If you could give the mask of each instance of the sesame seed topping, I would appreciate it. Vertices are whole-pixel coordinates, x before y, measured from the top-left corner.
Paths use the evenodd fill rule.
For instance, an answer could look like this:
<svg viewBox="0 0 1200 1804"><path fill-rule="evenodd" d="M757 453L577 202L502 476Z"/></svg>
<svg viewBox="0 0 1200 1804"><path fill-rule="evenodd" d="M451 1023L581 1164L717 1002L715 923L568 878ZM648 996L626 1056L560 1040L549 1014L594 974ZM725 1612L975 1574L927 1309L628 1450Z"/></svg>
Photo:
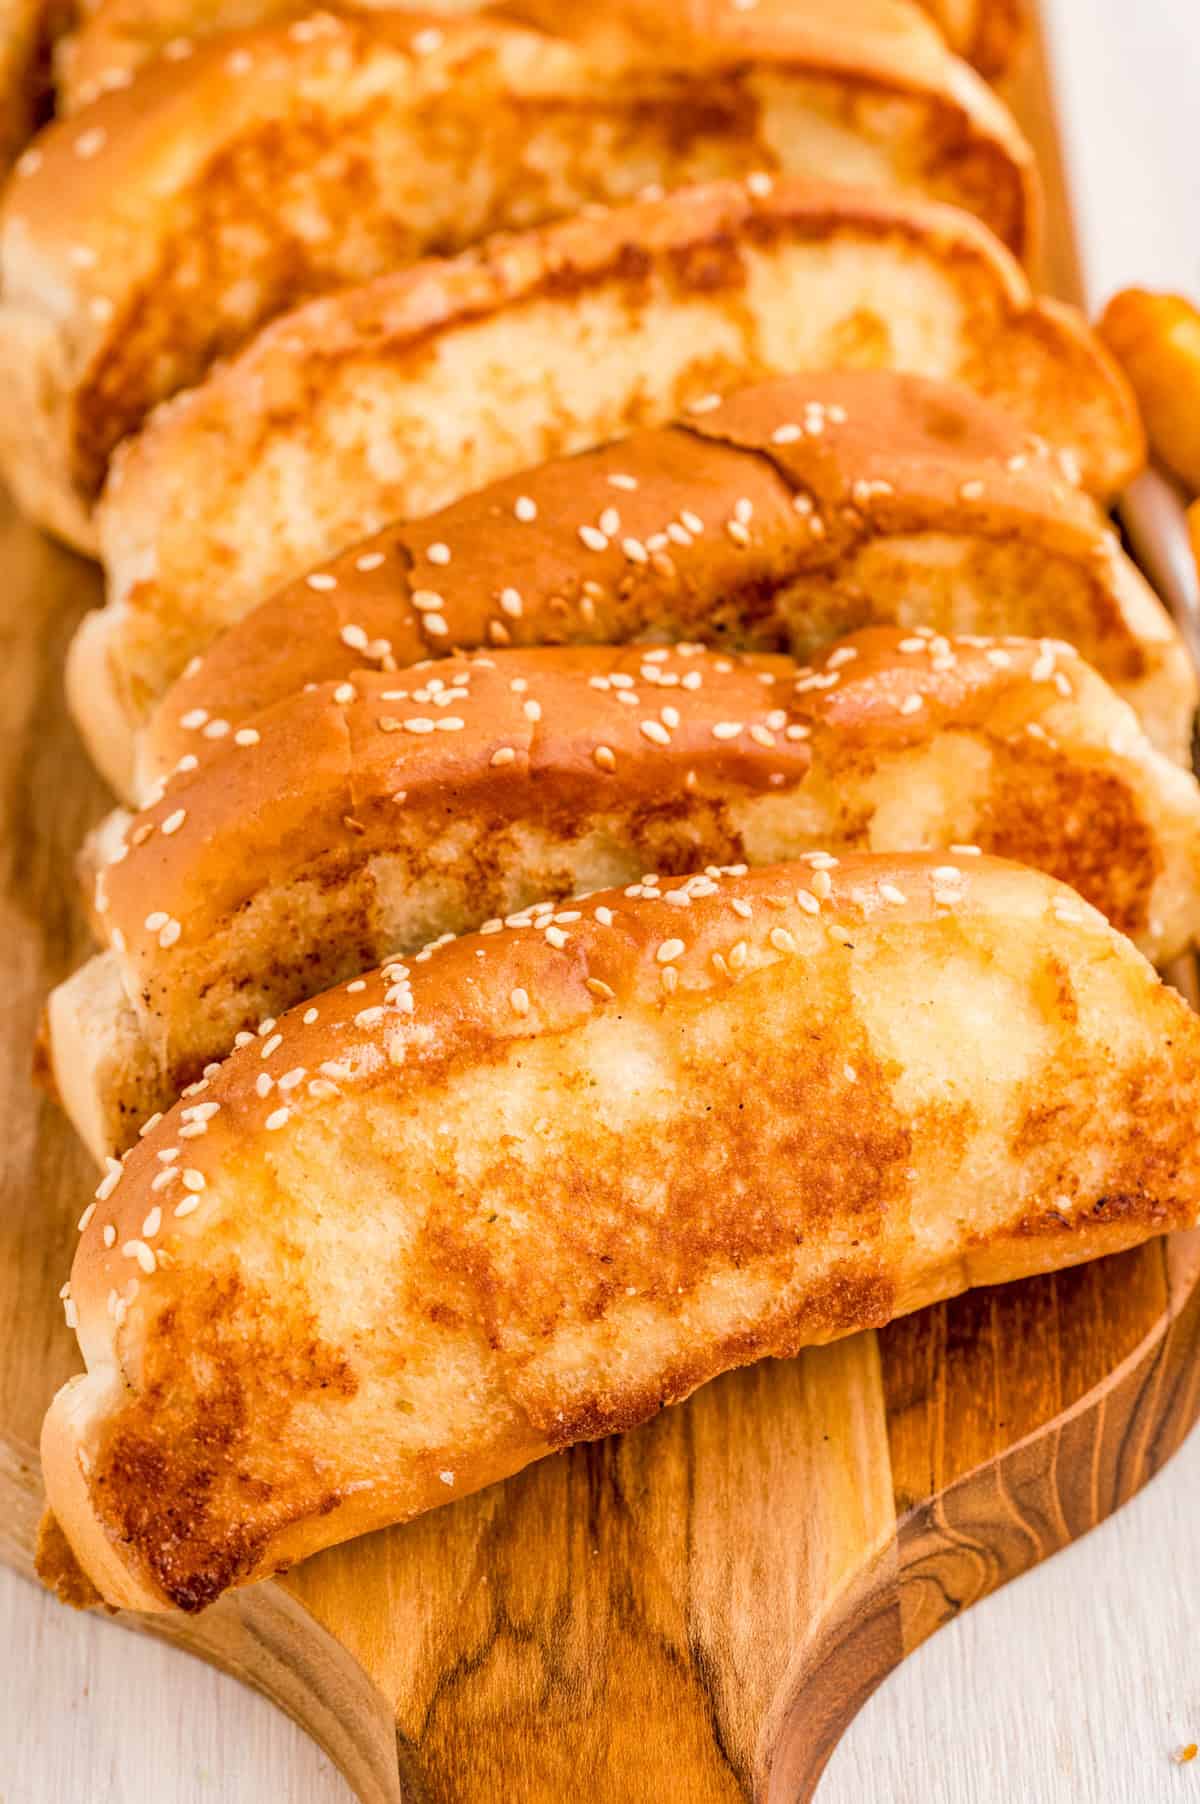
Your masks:
<svg viewBox="0 0 1200 1804"><path fill-rule="evenodd" d="M105 1248L111 1249L116 1240L116 1230L115 1225L111 1223L106 1223L102 1232L102 1238Z"/></svg>
<svg viewBox="0 0 1200 1804"><path fill-rule="evenodd" d="M379 551L362 553L355 560L355 569L363 573L368 573L380 567L385 561L384 554Z"/></svg>
<svg viewBox="0 0 1200 1804"><path fill-rule="evenodd" d="M671 742L669 733L664 725L653 718L640 722L640 730L644 737L652 742L662 746L669 746Z"/></svg>
<svg viewBox="0 0 1200 1804"><path fill-rule="evenodd" d="M599 768L610 772L616 769L616 759L613 751L608 745L598 745L593 752L593 760Z"/></svg>
<svg viewBox="0 0 1200 1804"><path fill-rule="evenodd" d="M311 589L318 592L334 590L337 586L337 578L330 572L315 572L309 574L305 579L306 585Z"/></svg>
<svg viewBox="0 0 1200 1804"><path fill-rule="evenodd" d="M455 1479L455 1474L453 1470L448 1469L439 1472L439 1479L444 1485L453 1486Z"/></svg>
<svg viewBox="0 0 1200 1804"><path fill-rule="evenodd" d="M636 478L629 474L616 472L608 474L606 479L610 486L626 492L635 492L639 486Z"/></svg>
<svg viewBox="0 0 1200 1804"><path fill-rule="evenodd" d="M194 1212L199 1206L199 1198L193 1194L189 1194L181 1199L174 1209L173 1213L176 1218L183 1218Z"/></svg>
<svg viewBox="0 0 1200 1804"><path fill-rule="evenodd" d="M899 707L899 713L904 716L910 716L920 711L924 705L924 697L918 694L910 694L904 698Z"/></svg>
<svg viewBox="0 0 1200 1804"><path fill-rule="evenodd" d="M598 521L599 530L610 539L620 531L620 515L617 509L610 505L601 512Z"/></svg>
<svg viewBox="0 0 1200 1804"><path fill-rule="evenodd" d="M244 748L259 744L261 737L257 729L247 727L237 730L234 736L234 741L237 746Z"/></svg>
<svg viewBox="0 0 1200 1804"><path fill-rule="evenodd" d="M75 139L73 148L77 156L85 160L92 158L105 146L107 135L103 128L93 127L83 132Z"/></svg>
<svg viewBox="0 0 1200 1804"><path fill-rule="evenodd" d="M510 993L510 1005L516 1014L523 1017L528 1015L530 1007L530 1000L527 992L524 988L516 987Z"/></svg>
<svg viewBox="0 0 1200 1804"><path fill-rule="evenodd" d="M725 522L725 529L728 536L732 541L742 547L749 545L750 541L750 535L745 525L736 519L730 519Z"/></svg>
<svg viewBox="0 0 1200 1804"><path fill-rule="evenodd" d="M157 1260L154 1251L143 1240L134 1238L123 1243L121 1250L123 1256L135 1259L141 1271L147 1275L153 1274L157 1267Z"/></svg>
<svg viewBox="0 0 1200 1804"><path fill-rule="evenodd" d="M604 551L608 545L608 539L602 531L590 525L585 524L578 527L578 535L583 544L589 549L598 552Z"/></svg>
<svg viewBox="0 0 1200 1804"><path fill-rule="evenodd" d="M182 1181L184 1188L192 1192L199 1193L205 1189L206 1181L202 1173L192 1167L182 1171Z"/></svg>
<svg viewBox="0 0 1200 1804"><path fill-rule="evenodd" d="M984 483L978 479L973 479L960 484L958 492L960 499L967 502L979 500L984 495Z"/></svg>
<svg viewBox="0 0 1200 1804"><path fill-rule="evenodd" d="M159 1232L162 1221L162 1207L156 1204L145 1217L142 1227L142 1234L144 1239L149 1240L155 1237Z"/></svg>
<svg viewBox="0 0 1200 1804"><path fill-rule="evenodd" d="M820 910L820 900L809 891L799 890L796 895L797 904L808 913L817 914Z"/></svg>
<svg viewBox="0 0 1200 1804"><path fill-rule="evenodd" d="M426 27L414 34L410 44L411 51L419 55L428 55L437 51L444 42L444 33L438 27Z"/></svg>
<svg viewBox="0 0 1200 1804"><path fill-rule="evenodd" d="M681 956L686 949L684 942L676 937L661 942L656 951L656 958L659 963L668 963Z"/></svg>
<svg viewBox="0 0 1200 1804"><path fill-rule="evenodd" d="M92 1219L95 1212L96 1205L94 1201L88 1204L79 1218L77 1225L78 1231L82 1233L87 1227Z"/></svg>
<svg viewBox="0 0 1200 1804"><path fill-rule="evenodd" d="M291 1110L286 1106L281 1106L272 1112L266 1117L264 1125L267 1131L277 1131L286 1125L290 1117Z"/></svg>
<svg viewBox="0 0 1200 1804"><path fill-rule="evenodd" d="M694 415L706 414L719 408L722 403L722 397L715 393L709 393L699 397L688 403L687 411Z"/></svg>
<svg viewBox="0 0 1200 1804"><path fill-rule="evenodd" d="M497 767L513 763L517 755L515 749L510 746L501 746L496 749L491 756L490 763L493 767Z"/></svg>
<svg viewBox="0 0 1200 1804"><path fill-rule="evenodd" d="M276 1032L263 1041L260 1050L260 1057L265 1060L274 1053L282 1043L283 1035Z"/></svg>

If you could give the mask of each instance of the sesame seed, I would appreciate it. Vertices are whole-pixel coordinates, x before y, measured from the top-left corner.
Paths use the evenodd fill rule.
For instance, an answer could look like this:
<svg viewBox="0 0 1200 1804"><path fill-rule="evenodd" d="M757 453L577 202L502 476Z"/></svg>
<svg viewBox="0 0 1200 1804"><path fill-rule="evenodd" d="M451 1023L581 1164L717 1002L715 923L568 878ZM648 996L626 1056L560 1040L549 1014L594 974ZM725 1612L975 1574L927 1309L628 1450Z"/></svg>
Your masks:
<svg viewBox="0 0 1200 1804"><path fill-rule="evenodd" d="M430 544L427 548L425 555L430 563L440 566L447 566L451 561L451 552L448 545L441 541Z"/></svg>
<svg viewBox="0 0 1200 1804"><path fill-rule="evenodd" d="M620 515L617 509L610 505L603 510L599 516L598 523L600 530L610 539L620 531Z"/></svg>
<svg viewBox="0 0 1200 1804"><path fill-rule="evenodd" d="M984 495L984 483L976 478L960 484L958 492L960 499L967 502L976 501Z"/></svg>
<svg viewBox="0 0 1200 1804"><path fill-rule="evenodd" d="M237 746L244 748L259 744L261 735L255 728L241 728L234 735L234 741Z"/></svg>
<svg viewBox="0 0 1200 1804"><path fill-rule="evenodd" d="M85 160L92 158L104 147L107 135L103 129L96 127L83 132L75 139L73 148L77 156Z"/></svg>
<svg viewBox="0 0 1200 1804"><path fill-rule="evenodd" d="M442 716L435 721L435 728L440 731L459 731L465 729L465 720L458 716Z"/></svg>
<svg viewBox="0 0 1200 1804"><path fill-rule="evenodd" d="M687 410L690 414L697 415L712 412L721 406L721 396L715 393L709 393L699 397L688 403Z"/></svg>
<svg viewBox="0 0 1200 1804"><path fill-rule="evenodd" d="M812 892L822 900L828 899L832 892L832 882L827 869L819 869L814 873L811 883Z"/></svg>
<svg viewBox="0 0 1200 1804"><path fill-rule="evenodd" d="M644 565L648 562L649 556L645 546L637 538L627 537L622 540L621 548L623 553L628 560L635 563Z"/></svg>
<svg viewBox="0 0 1200 1804"><path fill-rule="evenodd" d="M609 772L614 771L616 767L616 759L613 751L608 745L598 745L593 752L593 759L597 766Z"/></svg>
<svg viewBox="0 0 1200 1804"><path fill-rule="evenodd" d="M115 1244L116 1238L116 1230L115 1225L111 1223L106 1223L103 1229L102 1237L105 1248L110 1249Z"/></svg>
<svg viewBox="0 0 1200 1804"><path fill-rule="evenodd" d="M144 1239L149 1240L156 1236L160 1229L162 1221L162 1211L161 1206L155 1205L143 1220L142 1233Z"/></svg>
<svg viewBox="0 0 1200 1804"><path fill-rule="evenodd" d="M796 951L796 943L792 935L785 928L777 927L771 930L769 937L771 945L777 950L787 953L792 953Z"/></svg>
<svg viewBox="0 0 1200 1804"><path fill-rule="evenodd" d="M764 198L770 195L774 184L771 176L766 171L754 171L746 177L745 184L747 190L754 198Z"/></svg>
<svg viewBox="0 0 1200 1804"><path fill-rule="evenodd" d="M424 627L429 633L435 636L443 636L448 634L449 628L444 616L436 612L427 612L422 617Z"/></svg>
<svg viewBox="0 0 1200 1804"><path fill-rule="evenodd" d="M598 552L604 551L608 545L608 540L604 533L593 526L584 524L578 528L578 535L583 544L589 549Z"/></svg>
<svg viewBox="0 0 1200 1804"><path fill-rule="evenodd" d="M513 512L518 521L524 523L531 523L536 519L538 510L536 503L530 496L522 495L517 498L514 504Z"/></svg>
<svg viewBox="0 0 1200 1804"><path fill-rule="evenodd" d="M809 891L799 890L796 895L797 904L806 912L816 915L820 910L820 900Z"/></svg>
<svg viewBox="0 0 1200 1804"><path fill-rule="evenodd" d="M650 719L640 722L640 730L644 737L652 742L662 746L669 746L671 742L669 734L665 726L655 719Z"/></svg>
<svg viewBox="0 0 1200 1804"><path fill-rule="evenodd" d="M606 906L600 905L596 908L594 918L603 926L608 927L613 924L614 914L612 910Z"/></svg>
<svg viewBox="0 0 1200 1804"><path fill-rule="evenodd" d="M204 1190L206 1181L202 1173L192 1167L182 1171L182 1181L186 1190L198 1193Z"/></svg>
<svg viewBox="0 0 1200 1804"><path fill-rule="evenodd" d="M302 1019L305 1025L311 1025L319 1018L319 1010L315 1007L311 1007L305 1011Z"/></svg>
<svg viewBox="0 0 1200 1804"><path fill-rule="evenodd" d="M527 992L524 988L516 987L510 993L510 1003L513 1010L518 1016L527 1016L530 1008L530 1000Z"/></svg>
<svg viewBox="0 0 1200 1804"><path fill-rule="evenodd" d="M745 547L750 543L750 535L744 524L734 518L725 522L725 530L730 539L740 546Z"/></svg>
<svg viewBox="0 0 1200 1804"><path fill-rule="evenodd" d="M385 561L384 554L378 551L360 554L355 560L355 569L363 573L367 573L380 567Z"/></svg>
<svg viewBox="0 0 1200 1804"><path fill-rule="evenodd" d="M608 474L606 480L613 487L626 492L635 492L638 488L638 480L631 475L617 472Z"/></svg>
<svg viewBox="0 0 1200 1804"><path fill-rule="evenodd" d="M661 942L656 951L656 958L659 963L668 963L681 956L686 949L684 942L676 937Z"/></svg>
<svg viewBox="0 0 1200 1804"><path fill-rule="evenodd" d="M88 1204L79 1218L77 1225L78 1231L82 1233L87 1227L92 1219L95 1212L95 1201Z"/></svg>
<svg viewBox="0 0 1200 1804"><path fill-rule="evenodd" d="M309 574L305 579L307 587L317 592L331 591L337 587L337 578L331 572L315 572Z"/></svg>
<svg viewBox="0 0 1200 1804"><path fill-rule="evenodd" d="M168 949L180 939L182 930L179 920L171 918L166 921L158 935L158 943L161 949Z"/></svg>
<svg viewBox="0 0 1200 1804"><path fill-rule="evenodd" d="M277 1131L287 1124L290 1117L291 1110L286 1106L282 1106L271 1113L266 1117L264 1125L267 1131Z"/></svg>
<svg viewBox="0 0 1200 1804"><path fill-rule="evenodd" d="M415 33L410 43L410 48L416 55L428 55L437 51L444 42L444 33L438 27L427 27Z"/></svg>
<svg viewBox="0 0 1200 1804"><path fill-rule="evenodd" d="M879 893L882 899L893 904L900 905L904 904L907 900L905 893L896 886L890 883L882 883L879 889Z"/></svg>
<svg viewBox="0 0 1200 1804"><path fill-rule="evenodd" d="M174 1218L183 1218L194 1212L199 1206L199 1198L193 1194L189 1194L180 1200L173 1210Z"/></svg>
<svg viewBox="0 0 1200 1804"><path fill-rule="evenodd" d="M901 715L910 716L921 710L924 705L924 698L918 694L909 694L900 704L899 711Z"/></svg>
<svg viewBox="0 0 1200 1804"><path fill-rule="evenodd" d="M272 1055L282 1043L282 1034L273 1032L263 1043L260 1049L260 1057L264 1060Z"/></svg>
<svg viewBox="0 0 1200 1804"><path fill-rule="evenodd" d="M491 766L498 767L513 763L516 758L516 750L510 746L501 746L494 751L490 760Z"/></svg>
<svg viewBox="0 0 1200 1804"><path fill-rule="evenodd" d="M980 846L969 844L951 844L949 848L952 853L961 856L979 857L983 855Z"/></svg>
<svg viewBox="0 0 1200 1804"><path fill-rule="evenodd" d="M209 721L203 729L204 737L214 740L226 736L230 730L230 723L223 719L215 719Z"/></svg>
<svg viewBox="0 0 1200 1804"><path fill-rule="evenodd" d="M743 730L743 723L728 721L722 721L714 724L711 730L712 737L720 741L730 740L737 737Z"/></svg>
<svg viewBox="0 0 1200 1804"><path fill-rule="evenodd" d="M961 882L963 874L956 866L939 866L934 868L932 875L936 881L952 883Z"/></svg>
<svg viewBox="0 0 1200 1804"><path fill-rule="evenodd" d="M439 1472L439 1479L444 1485L453 1486L455 1479L455 1473L451 1470L444 1470Z"/></svg>
<svg viewBox="0 0 1200 1804"><path fill-rule="evenodd" d="M143 1273L150 1275L154 1273L157 1267L157 1261L154 1251L143 1240L134 1238L123 1243L121 1250L123 1256L134 1259Z"/></svg>

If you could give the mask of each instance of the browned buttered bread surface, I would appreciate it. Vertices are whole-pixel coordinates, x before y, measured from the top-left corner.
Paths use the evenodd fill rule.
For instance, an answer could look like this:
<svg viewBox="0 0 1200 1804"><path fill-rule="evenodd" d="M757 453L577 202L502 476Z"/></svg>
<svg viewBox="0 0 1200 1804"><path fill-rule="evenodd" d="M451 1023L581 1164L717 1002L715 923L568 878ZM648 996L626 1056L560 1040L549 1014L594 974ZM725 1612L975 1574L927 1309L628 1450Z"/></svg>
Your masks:
<svg viewBox="0 0 1200 1804"><path fill-rule="evenodd" d="M1033 446L1009 417L964 389L885 372L840 372L788 378L742 390L673 423L503 480L419 522L388 527L298 579L227 632L177 680L134 738L131 771L109 771L129 798L144 802L170 773L219 752L238 724L304 686L473 647L687 639L729 649L786 650L805 658L859 625L886 623L949 632L1012 633L1069 640L1136 709L1157 747L1186 761L1197 692L1193 670L1170 619L1089 498L1065 481L1053 456ZM92 744L101 760L130 735L96 725ZM89 727L88 692L80 679L76 712ZM82 654L99 622L81 634Z"/></svg>
<svg viewBox="0 0 1200 1804"><path fill-rule="evenodd" d="M90 1371L62 1389L47 1418L42 1451L50 1505L92 1581L113 1604L191 1609L331 1543L454 1499L564 1444L630 1427L726 1368L871 1326L965 1287L1070 1264L1195 1219L1199 1202L1200 1022L1131 946L1071 891L1019 866L940 853L907 858L821 857L757 871L638 883L444 945L314 1001L247 1044L113 1167L88 1211L66 1301Z"/></svg>
<svg viewBox="0 0 1200 1804"><path fill-rule="evenodd" d="M153 807L111 823L93 850L92 914L105 950L52 993L47 1017L55 1087L97 1157L128 1147L143 1123L266 1018L385 959L533 904L655 873L678 875L715 863L775 863L814 849L902 851L950 846L1014 856L1066 880L1160 961L1181 952L1200 930L1200 792L1192 776L1151 751L1128 708L1061 641L946 637L877 627L849 637L808 669L781 658L736 659L695 646L508 650L306 687L225 739L203 764L176 775Z"/></svg>
<svg viewBox="0 0 1200 1804"><path fill-rule="evenodd" d="M758 377L806 366L884 365L962 379L1010 408L1020 425L1064 451L1100 489L1122 482L1139 466L1143 446L1132 400L1119 374L1076 315L1032 298L1022 275L988 235L960 212L778 182L767 192L721 183L490 244L482 254L424 266L311 305L267 328L247 351L164 409L117 457L99 519L111 601L86 627L71 680L77 713L98 723L88 736L99 751L122 717L142 715L194 653L283 582L392 518L425 515L486 481L662 420Z"/></svg>
<svg viewBox="0 0 1200 1804"><path fill-rule="evenodd" d="M927 20L905 0L850 0L835 22L818 0L761 1L752 28L730 4L717 9L706 34L659 32L654 42L608 33L595 47L480 14L440 20L409 11L321 12L211 40L148 65L133 82L43 135L9 193L3 217L3 378L12 400L0 428L12 480L27 509L84 546L92 541L88 513L112 451L157 401L199 380L215 357L237 349L264 321L311 296L393 271L428 253L457 251L498 229L530 228L590 203L630 200L640 189L763 170L826 180L846 179L968 206L1020 252L1035 205L1032 156L1007 113L979 78L949 55Z"/></svg>

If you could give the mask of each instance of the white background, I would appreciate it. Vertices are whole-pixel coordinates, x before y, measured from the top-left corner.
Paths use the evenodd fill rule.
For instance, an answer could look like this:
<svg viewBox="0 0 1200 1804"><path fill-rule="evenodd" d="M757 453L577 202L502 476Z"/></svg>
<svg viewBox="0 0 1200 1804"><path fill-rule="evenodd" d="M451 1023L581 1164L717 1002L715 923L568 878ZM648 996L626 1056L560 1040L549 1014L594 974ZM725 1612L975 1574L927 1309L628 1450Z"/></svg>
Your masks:
<svg viewBox="0 0 1200 1804"><path fill-rule="evenodd" d="M1171 1751L1200 1733L1200 1449L1198 1433L1161 1478L1105 1528L951 1625L909 1661L866 1707L834 1756L817 1804L1143 1804L1200 1798L1200 1763L1176 1767ZM271 1706L193 1660L94 1620L72 1616L9 1574L0 1572L0 1618L8 1657L0 1707L0 1804L349 1804L350 1793L323 1756ZM1089 289L1096 302L1127 281L1200 291L1200 0L1047 0L1046 9L1072 161Z"/></svg>

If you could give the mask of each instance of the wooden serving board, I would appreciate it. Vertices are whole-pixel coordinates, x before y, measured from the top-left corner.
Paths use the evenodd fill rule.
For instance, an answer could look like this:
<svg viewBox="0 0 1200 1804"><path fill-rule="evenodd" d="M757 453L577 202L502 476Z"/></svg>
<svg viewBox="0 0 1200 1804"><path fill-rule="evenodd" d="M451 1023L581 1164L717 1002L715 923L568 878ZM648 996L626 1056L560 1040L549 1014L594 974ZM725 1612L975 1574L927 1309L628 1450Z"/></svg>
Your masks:
<svg viewBox="0 0 1200 1804"><path fill-rule="evenodd" d="M228 1597L197 1620L121 1619L175 1641L263 1689L325 1745L365 1804L555 1804L582 1794L593 1804L801 1803L811 1797L830 1751L869 1693L912 1649L963 1608L1081 1535L1139 1489L1179 1444L1200 1411L1200 1232L1053 1277L978 1292L844 1344L729 1375L630 1436L574 1449L474 1498L308 1561L286 1578ZM45 992L89 951L72 877L74 850L108 803L61 706L61 659L79 613L99 597L94 572L20 524L0 495L0 810L0 1090L4 1127L0 1166L0 1557L30 1574L41 1495L35 1448L43 1408L79 1359L57 1300L94 1173L56 1109L30 1087L29 1050ZM1071 291L1070 237L1051 156L1052 287ZM1037 63L1025 118L1047 119Z"/></svg>

